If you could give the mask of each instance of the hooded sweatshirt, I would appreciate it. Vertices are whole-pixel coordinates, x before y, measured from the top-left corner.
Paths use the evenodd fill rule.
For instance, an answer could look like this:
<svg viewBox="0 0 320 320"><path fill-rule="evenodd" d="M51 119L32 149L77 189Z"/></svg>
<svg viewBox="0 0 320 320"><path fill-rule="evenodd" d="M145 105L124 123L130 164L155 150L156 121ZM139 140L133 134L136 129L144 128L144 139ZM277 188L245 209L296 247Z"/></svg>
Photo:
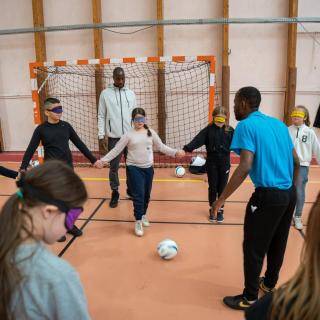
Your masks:
<svg viewBox="0 0 320 320"><path fill-rule="evenodd" d="M99 101L98 116L98 135L99 139L103 139L106 136L113 138L119 138L128 131L131 127L131 115L132 111L136 106L136 98L134 92L126 87L120 88L116 87L112 84L110 85L104 90L101 93Z"/></svg>

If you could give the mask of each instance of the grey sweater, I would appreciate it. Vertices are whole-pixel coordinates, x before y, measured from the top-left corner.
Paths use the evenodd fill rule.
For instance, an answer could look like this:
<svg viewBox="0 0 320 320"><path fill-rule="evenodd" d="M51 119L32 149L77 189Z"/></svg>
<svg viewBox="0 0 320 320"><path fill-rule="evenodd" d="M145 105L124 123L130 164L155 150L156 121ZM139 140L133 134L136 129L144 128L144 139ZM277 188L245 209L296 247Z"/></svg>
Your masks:
<svg viewBox="0 0 320 320"><path fill-rule="evenodd" d="M159 151L170 156L174 157L177 151L176 149L173 149L163 144L160 138L154 130L150 129L152 135L150 138L145 130L141 131L137 131L134 129L132 129L121 137L121 138L112 150L100 160L109 162L120 154L123 149L127 146L128 152L126 161L126 165L130 166L131 165L136 166L142 168L147 168L153 166L153 151L154 147Z"/></svg>
<svg viewBox="0 0 320 320"><path fill-rule="evenodd" d="M63 259L59 258L52 253L41 243L34 243L32 244L23 244L18 249L16 257L17 265L23 276L23 280L13 296L11 307L15 319L24 320L50 320L75 320L86 320L90 318L87 308L86 298L78 275L71 265Z"/></svg>

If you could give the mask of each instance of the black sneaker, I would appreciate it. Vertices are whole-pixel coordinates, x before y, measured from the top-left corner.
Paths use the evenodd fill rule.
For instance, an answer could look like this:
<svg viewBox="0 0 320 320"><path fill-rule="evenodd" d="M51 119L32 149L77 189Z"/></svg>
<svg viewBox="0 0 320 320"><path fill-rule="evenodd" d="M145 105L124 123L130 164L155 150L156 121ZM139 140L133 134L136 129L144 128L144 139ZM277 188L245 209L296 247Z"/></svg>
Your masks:
<svg viewBox="0 0 320 320"><path fill-rule="evenodd" d="M78 237L82 236L83 232L78 228L74 225L72 229L67 231L67 233L68 233L74 236L74 237Z"/></svg>
<svg viewBox="0 0 320 320"><path fill-rule="evenodd" d="M217 223L222 223L224 220L224 211L223 209L219 209L218 213L217 214Z"/></svg>
<svg viewBox="0 0 320 320"><path fill-rule="evenodd" d="M113 208L117 207L119 198L119 192L117 190L113 190L112 193L111 199L109 203L109 207L112 208Z"/></svg>
<svg viewBox="0 0 320 320"><path fill-rule="evenodd" d="M249 302L243 294L235 296L228 296L223 299L224 304L233 309L240 310L245 310L251 306L255 301Z"/></svg>
<svg viewBox="0 0 320 320"><path fill-rule="evenodd" d="M224 221L223 212L218 212L217 217L217 221L218 223L222 223Z"/></svg>
<svg viewBox="0 0 320 320"><path fill-rule="evenodd" d="M63 236L56 241L58 242L65 242L66 240L66 236Z"/></svg>
<svg viewBox="0 0 320 320"><path fill-rule="evenodd" d="M267 287L264 283L265 277L260 277L259 280L259 287L264 294L270 293L274 292L275 288L271 288Z"/></svg>
<svg viewBox="0 0 320 320"><path fill-rule="evenodd" d="M216 220L216 218L212 210L212 208L210 208L209 211L209 218L208 218L211 223L214 223Z"/></svg>

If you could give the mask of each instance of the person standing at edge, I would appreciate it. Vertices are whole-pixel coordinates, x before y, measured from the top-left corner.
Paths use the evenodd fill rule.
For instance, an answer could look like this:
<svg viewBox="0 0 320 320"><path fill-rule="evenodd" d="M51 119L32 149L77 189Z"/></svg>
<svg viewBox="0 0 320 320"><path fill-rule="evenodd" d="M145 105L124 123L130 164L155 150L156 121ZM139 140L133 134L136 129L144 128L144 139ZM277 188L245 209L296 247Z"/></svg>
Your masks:
<svg viewBox="0 0 320 320"><path fill-rule="evenodd" d="M283 122L259 112L261 97L259 90L253 87L243 87L237 92L234 102L234 112L236 118L239 122L235 130L231 146L231 150L240 155L240 163L223 192L213 206L213 210L216 214L225 202L238 188L249 174L255 186L255 190L247 204L244 225L244 239L243 244L245 289L241 295L224 297L223 302L230 308L241 310L245 310L257 300L259 288L264 292L272 292L278 280L280 270L282 265L292 218L296 202L296 192L294 183L299 170L299 160L296 153L287 128ZM264 277L259 278L265 256L267 256L267 269Z"/></svg>

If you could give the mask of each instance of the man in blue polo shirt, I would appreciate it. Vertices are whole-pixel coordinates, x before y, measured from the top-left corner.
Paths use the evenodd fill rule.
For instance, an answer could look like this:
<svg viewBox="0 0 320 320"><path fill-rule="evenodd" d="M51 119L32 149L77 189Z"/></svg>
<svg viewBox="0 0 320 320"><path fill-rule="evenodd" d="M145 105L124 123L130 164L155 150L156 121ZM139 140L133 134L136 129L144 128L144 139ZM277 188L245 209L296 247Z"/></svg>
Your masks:
<svg viewBox="0 0 320 320"><path fill-rule="evenodd" d="M223 299L224 303L231 308L243 310L249 307L258 297L259 288L265 292L271 292L277 283L286 247L291 222L296 202L296 194L293 182L298 171L299 161L294 149L288 130L284 123L274 118L268 116L258 111L261 100L261 96L259 90L253 87L244 87L237 92L234 102L234 111L236 119L240 121L235 130L231 146L231 150L240 155L240 162L221 196L213 205L213 211L215 215L225 201L242 183L249 174L255 186L255 191L247 204L244 225L244 237L243 246L245 287L242 294L235 296L230 296ZM259 278L265 256L267 256L267 269L264 277Z"/></svg>

